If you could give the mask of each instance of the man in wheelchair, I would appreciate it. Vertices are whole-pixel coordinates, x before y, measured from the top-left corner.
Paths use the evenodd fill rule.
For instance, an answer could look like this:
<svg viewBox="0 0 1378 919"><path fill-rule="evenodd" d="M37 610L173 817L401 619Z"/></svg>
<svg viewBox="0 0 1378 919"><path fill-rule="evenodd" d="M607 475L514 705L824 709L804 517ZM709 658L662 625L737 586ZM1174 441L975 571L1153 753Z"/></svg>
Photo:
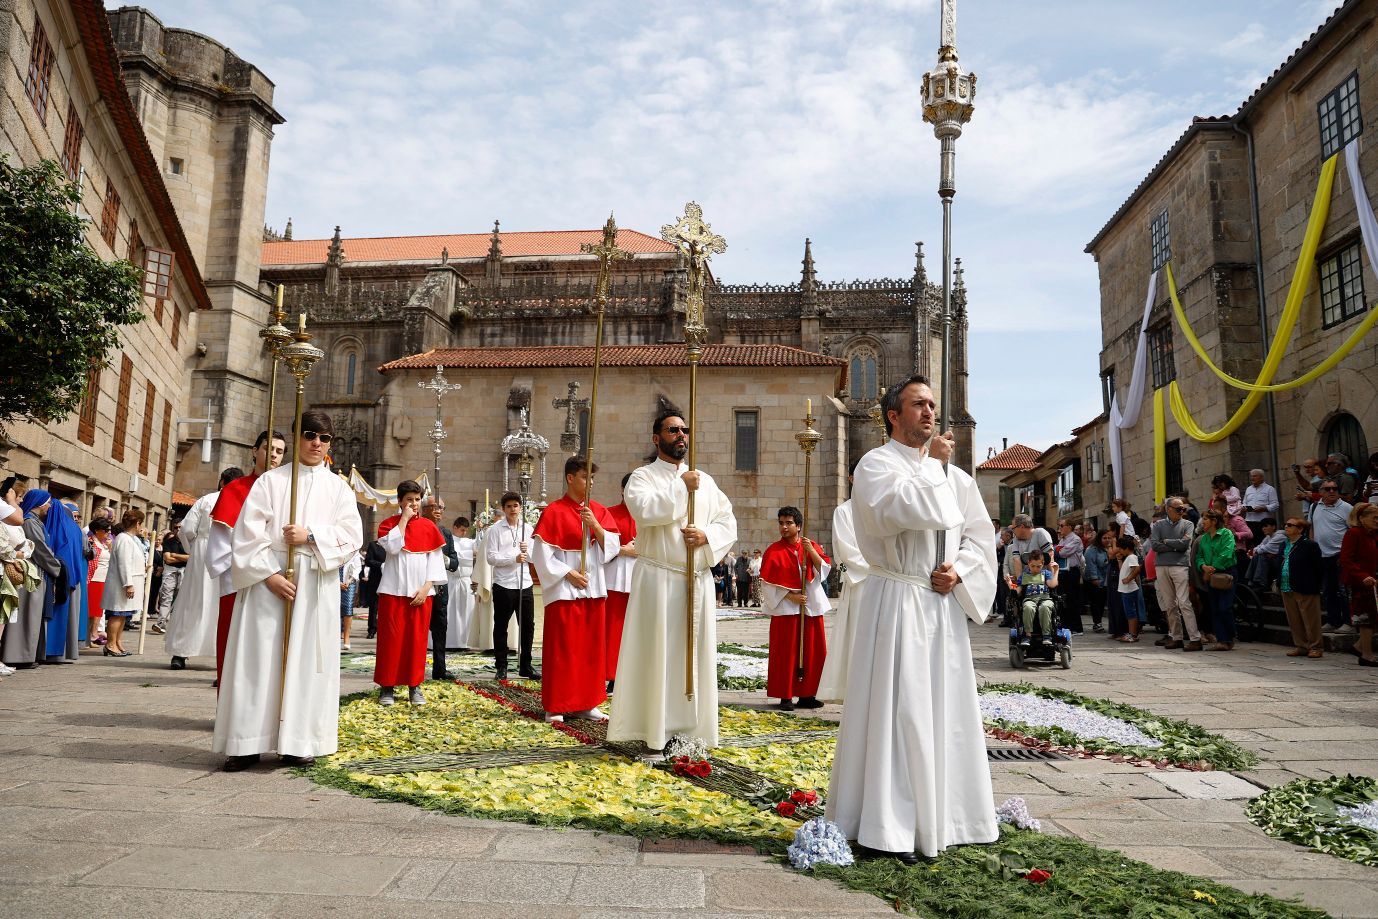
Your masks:
<svg viewBox="0 0 1378 919"><path fill-rule="evenodd" d="M1029 553L1026 564L1020 573L1013 589L1017 590L1022 617L1022 629L1019 641L1020 648L1029 648L1035 635L1040 637L1042 647L1051 647L1054 643L1054 631L1053 616L1056 606L1052 593L1058 586L1058 564L1052 561L1045 572L1046 558L1042 550L1035 550Z"/></svg>

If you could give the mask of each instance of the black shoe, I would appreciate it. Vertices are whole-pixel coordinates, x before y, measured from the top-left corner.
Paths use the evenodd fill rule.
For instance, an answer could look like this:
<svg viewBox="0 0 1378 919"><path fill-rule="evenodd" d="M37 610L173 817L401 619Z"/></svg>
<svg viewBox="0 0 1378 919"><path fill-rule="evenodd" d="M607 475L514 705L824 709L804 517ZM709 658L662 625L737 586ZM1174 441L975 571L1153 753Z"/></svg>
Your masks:
<svg viewBox="0 0 1378 919"><path fill-rule="evenodd" d="M795 711L795 704L791 698L780 699L777 707L783 711Z"/></svg>
<svg viewBox="0 0 1378 919"><path fill-rule="evenodd" d="M186 657L174 656L171 658L170 669L175 670L182 670L186 668Z"/></svg>
<svg viewBox="0 0 1378 919"><path fill-rule="evenodd" d="M533 668L525 671L519 671L519 675L523 678L537 681L541 680L541 672Z"/></svg>
<svg viewBox="0 0 1378 919"><path fill-rule="evenodd" d="M805 709L817 709L823 707L824 703L813 696L800 697L797 703L797 707Z"/></svg>
<svg viewBox="0 0 1378 919"><path fill-rule="evenodd" d="M1361 656L1358 659L1359 666L1370 667L1378 667L1378 658L1365 658Z"/></svg>
<svg viewBox="0 0 1378 919"><path fill-rule="evenodd" d="M615 680L607 680L606 691L609 695L613 694L615 686Z"/></svg>
<svg viewBox="0 0 1378 919"><path fill-rule="evenodd" d="M371 640L376 638L376 631L368 631L365 638Z"/></svg>
<svg viewBox="0 0 1378 919"><path fill-rule="evenodd" d="M893 852L871 848L857 843L856 848L856 854L859 859L867 860L884 859L895 859L908 866L918 865L920 859L916 852Z"/></svg>
<svg viewBox="0 0 1378 919"><path fill-rule="evenodd" d="M505 670L497 670L495 678L498 681L506 681L508 678L508 672Z"/></svg>
<svg viewBox="0 0 1378 919"><path fill-rule="evenodd" d="M295 767L308 767L314 765L316 760L314 756L281 755L280 760L283 765Z"/></svg>
<svg viewBox="0 0 1378 919"><path fill-rule="evenodd" d="M259 754L232 756L227 759L222 768L225 772L236 772L246 770L259 762L260 756Z"/></svg>
<svg viewBox="0 0 1378 919"><path fill-rule="evenodd" d="M445 671L438 674L433 674L431 679L438 681L450 681L452 682L458 680L458 676L455 674L448 671Z"/></svg>

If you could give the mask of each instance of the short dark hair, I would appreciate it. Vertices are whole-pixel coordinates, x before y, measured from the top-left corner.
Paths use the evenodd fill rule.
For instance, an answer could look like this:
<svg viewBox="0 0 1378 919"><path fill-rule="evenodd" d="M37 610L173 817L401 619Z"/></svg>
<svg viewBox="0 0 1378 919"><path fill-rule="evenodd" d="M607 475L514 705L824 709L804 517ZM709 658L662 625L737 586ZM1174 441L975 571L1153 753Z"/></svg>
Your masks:
<svg viewBox="0 0 1378 919"><path fill-rule="evenodd" d="M777 519L791 518L797 526L803 526L803 514L796 506L784 506L779 509L777 513Z"/></svg>
<svg viewBox="0 0 1378 919"><path fill-rule="evenodd" d="M857 458L850 463L848 467L848 478L853 477L856 469L860 462L860 458Z"/></svg>
<svg viewBox="0 0 1378 919"><path fill-rule="evenodd" d="M300 431L311 431L334 435L333 422L328 413L315 409L308 409L302 413Z"/></svg>
<svg viewBox="0 0 1378 919"><path fill-rule="evenodd" d="M1277 520L1272 517L1265 517L1260 522L1260 526L1272 526L1276 528L1278 524Z"/></svg>
<svg viewBox="0 0 1378 919"><path fill-rule="evenodd" d="M517 492L508 491L501 496L499 502L499 507L503 507L512 502L522 503L522 498Z"/></svg>
<svg viewBox="0 0 1378 919"><path fill-rule="evenodd" d="M269 437L269 433L266 429L257 436L253 449L256 450L264 446L268 441ZM275 429L272 433L272 440L281 440L286 444L286 437L279 431Z"/></svg>
<svg viewBox="0 0 1378 919"><path fill-rule="evenodd" d="M414 480L407 479L399 482L396 492L396 496L399 502L405 497L410 494L416 494L419 496L425 494L419 483ZM305 421L305 413L303 416L303 424Z"/></svg>
<svg viewBox="0 0 1378 919"><path fill-rule="evenodd" d="M90 522L88 529L94 532L103 532L111 530L111 525L110 520L102 516L96 518Z"/></svg>
<svg viewBox="0 0 1378 919"><path fill-rule="evenodd" d="M1042 562L1046 560L1045 553L1040 549L1034 549L1028 553L1026 561L1029 562L1037 561Z"/></svg>
<svg viewBox="0 0 1378 919"><path fill-rule="evenodd" d="M621 483L620 487L624 490L632 475L631 471L622 477Z"/></svg>
<svg viewBox="0 0 1378 919"><path fill-rule="evenodd" d="M931 383L927 377L915 374L910 376L900 383L887 389L881 400L882 415L885 425L887 436L892 435L893 429L893 424L888 416L890 411L902 411L901 400L903 392L909 385L922 385L931 387Z"/></svg>
<svg viewBox="0 0 1378 919"><path fill-rule="evenodd" d="M243 476L243 471L238 467L228 467L221 472L219 480L220 488L223 488L231 482Z"/></svg>
<svg viewBox="0 0 1378 919"><path fill-rule="evenodd" d="M1118 548L1128 550L1134 550L1136 546L1136 540L1131 536L1125 535L1121 535L1117 541Z"/></svg>
<svg viewBox="0 0 1378 919"><path fill-rule="evenodd" d="M457 527L462 527L467 528L471 526L470 520L466 517L460 516L453 522L452 526Z"/></svg>
<svg viewBox="0 0 1378 919"><path fill-rule="evenodd" d="M119 530L122 532L129 530L143 523L145 519L145 515L142 510L135 508L129 508L124 511L119 524Z"/></svg>
<svg viewBox="0 0 1378 919"><path fill-rule="evenodd" d="M586 458L579 456L572 456L565 461L564 468L564 475L568 476L576 474L580 471L588 468L588 462ZM596 474L599 468L595 463L590 471L590 475Z"/></svg>
<svg viewBox="0 0 1378 919"><path fill-rule="evenodd" d="M661 411L655 418L652 431L653 435L660 435L663 423L670 418L684 418L684 415L677 409L671 408Z"/></svg>

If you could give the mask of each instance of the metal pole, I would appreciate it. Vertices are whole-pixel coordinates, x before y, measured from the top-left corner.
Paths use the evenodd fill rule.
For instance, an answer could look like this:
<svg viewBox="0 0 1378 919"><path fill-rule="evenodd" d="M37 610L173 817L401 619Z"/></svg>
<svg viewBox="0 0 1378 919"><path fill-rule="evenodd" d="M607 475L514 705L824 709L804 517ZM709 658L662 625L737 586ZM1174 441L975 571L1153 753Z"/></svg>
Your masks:
<svg viewBox="0 0 1378 919"><path fill-rule="evenodd" d="M695 695L694 657L696 642L696 596L695 547L686 545L686 612L685 679L686 699L693 700ZM690 393L689 416L686 420L690 430L687 459L690 471L696 470L696 446L697 432L695 419L697 400L697 373L701 350L697 343L691 343L688 348L688 356L690 372ZM695 526L696 491L690 490L687 495L687 526Z"/></svg>

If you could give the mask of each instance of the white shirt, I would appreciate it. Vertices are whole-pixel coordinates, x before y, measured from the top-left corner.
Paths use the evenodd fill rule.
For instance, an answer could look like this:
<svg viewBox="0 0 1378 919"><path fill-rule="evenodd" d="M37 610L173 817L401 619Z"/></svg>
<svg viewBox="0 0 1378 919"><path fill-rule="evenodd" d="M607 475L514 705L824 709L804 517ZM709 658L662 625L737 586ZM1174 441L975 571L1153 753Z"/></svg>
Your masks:
<svg viewBox="0 0 1378 919"><path fill-rule="evenodd" d="M1276 489L1266 482L1258 486L1251 485L1246 489L1243 500L1245 509L1261 506L1266 507L1265 511L1246 510L1243 517L1248 522L1258 522L1267 517L1276 517L1280 509L1280 501Z"/></svg>
<svg viewBox="0 0 1378 919"><path fill-rule="evenodd" d="M1137 579L1130 579L1127 584L1124 579L1132 568L1139 567L1140 562L1136 555L1131 553L1122 560L1118 580L1118 592L1128 594L1139 590L1139 584Z"/></svg>
<svg viewBox="0 0 1378 919"><path fill-rule="evenodd" d="M524 525L520 518L516 525L509 524L505 518L489 526L486 544L486 557L493 570L494 585L513 590L533 587L530 574L525 564L518 564L516 560L520 552L519 544L524 540L530 549L532 538L532 526Z"/></svg>
<svg viewBox="0 0 1378 919"><path fill-rule="evenodd" d="M832 609L824 584L832 569L831 564L825 561L820 570L815 568L805 587L805 611L808 616L817 617ZM799 605L789 600L788 596L791 591L778 585L763 581L761 586L763 611L772 616L799 615Z"/></svg>
<svg viewBox="0 0 1378 919"><path fill-rule="evenodd" d="M454 536L454 546L459 564L453 576L461 576L467 579L471 576L474 568L476 541L469 537Z"/></svg>
<svg viewBox="0 0 1378 919"><path fill-rule="evenodd" d="M1352 509L1352 505L1340 499L1332 506L1328 506L1321 500L1312 507L1311 520L1313 528L1313 537L1320 548L1323 557L1334 557L1339 555L1344 534L1348 528L1348 517Z"/></svg>

